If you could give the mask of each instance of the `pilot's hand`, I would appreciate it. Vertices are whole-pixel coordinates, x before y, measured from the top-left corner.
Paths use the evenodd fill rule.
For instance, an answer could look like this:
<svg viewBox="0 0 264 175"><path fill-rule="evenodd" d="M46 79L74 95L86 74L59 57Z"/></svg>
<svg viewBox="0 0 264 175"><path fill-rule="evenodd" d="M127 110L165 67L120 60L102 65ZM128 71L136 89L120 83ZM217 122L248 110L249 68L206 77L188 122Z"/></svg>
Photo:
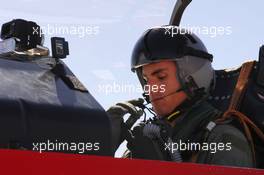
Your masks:
<svg viewBox="0 0 264 175"><path fill-rule="evenodd" d="M145 99L139 98L137 99L135 99L124 102L118 103L107 110L107 114L109 115L111 121L112 127L112 140L113 150L114 152L123 141L124 139L124 135L122 134L126 133L121 130L125 127L121 127L124 126L124 121L123 116L124 118L125 114L130 114L128 121L126 123L129 129L130 125L133 125L135 121L141 117L143 113L143 110L139 108L136 108L136 106L139 106L143 104L144 100Z"/></svg>

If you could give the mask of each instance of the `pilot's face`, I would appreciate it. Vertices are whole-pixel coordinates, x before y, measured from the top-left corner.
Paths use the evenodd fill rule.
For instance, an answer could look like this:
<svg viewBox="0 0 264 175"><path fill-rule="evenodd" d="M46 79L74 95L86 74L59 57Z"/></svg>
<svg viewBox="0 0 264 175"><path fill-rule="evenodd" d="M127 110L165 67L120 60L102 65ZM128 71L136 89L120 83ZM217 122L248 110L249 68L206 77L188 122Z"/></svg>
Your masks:
<svg viewBox="0 0 264 175"><path fill-rule="evenodd" d="M148 94L152 105L154 110L159 117L163 117L168 115L172 113L176 107L180 105L187 97L186 93L184 91L176 92L180 87L181 86L177 78L177 70L175 62L171 61L161 61L163 62L153 63L143 66L142 70L143 76L150 90ZM151 88L154 87L156 88ZM158 91L157 89L158 86Z"/></svg>

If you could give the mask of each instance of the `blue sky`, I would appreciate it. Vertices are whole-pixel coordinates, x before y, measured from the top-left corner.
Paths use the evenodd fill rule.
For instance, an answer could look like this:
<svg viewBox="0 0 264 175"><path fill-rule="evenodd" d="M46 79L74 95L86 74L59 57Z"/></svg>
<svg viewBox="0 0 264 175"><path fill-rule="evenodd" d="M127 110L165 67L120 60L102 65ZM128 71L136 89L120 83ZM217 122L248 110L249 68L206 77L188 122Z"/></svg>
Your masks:
<svg viewBox="0 0 264 175"><path fill-rule="evenodd" d="M168 23L176 0L99 0L81 0L67 1L59 0L55 1L49 0L42 1L38 0L15 0L13 1L2 1L0 8L0 24L16 18L21 18L35 21L47 30L48 28L52 29L62 27L79 30L78 34L74 33L50 32L46 31L46 39L45 45L50 46L50 37L55 36L60 36L64 37L68 40L70 48L70 56L64 60L74 73L88 89L92 94L105 109L116 102L123 101L141 96L141 92L117 92L107 93L102 90L106 85L115 85L113 84L139 86L136 76L130 71L130 58L133 46L138 38L147 28ZM251 1L227 0L204 0L202 1L194 0L186 10L182 19L181 26L220 27L227 27L231 30L231 34L220 34L214 37L207 34L198 34L205 44L209 52L214 55L213 67L217 69L236 67L246 60L251 59L258 59L258 52L259 48L264 42L264 37L263 33L264 29L263 10L264 2L260 0ZM83 27L87 30L85 34L82 31Z"/></svg>

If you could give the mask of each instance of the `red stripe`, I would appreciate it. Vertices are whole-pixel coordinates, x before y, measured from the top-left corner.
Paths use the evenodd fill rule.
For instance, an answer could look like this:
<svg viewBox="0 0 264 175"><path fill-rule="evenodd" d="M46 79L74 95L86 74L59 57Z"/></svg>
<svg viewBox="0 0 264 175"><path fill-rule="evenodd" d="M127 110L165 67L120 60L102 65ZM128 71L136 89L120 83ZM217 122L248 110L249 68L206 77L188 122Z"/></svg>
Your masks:
<svg viewBox="0 0 264 175"><path fill-rule="evenodd" d="M29 151L5 150L0 150L0 174L17 175L25 174L30 175L84 175L82 174L89 175L101 174L108 175L112 174L119 175L145 175L149 174L154 175L170 175L174 174L179 175L252 175L264 175L264 170L241 168L233 168L217 166L202 165L186 163L177 163L156 161L136 160L121 159L115 158L94 156L57 153L41 153Z"/></svg>

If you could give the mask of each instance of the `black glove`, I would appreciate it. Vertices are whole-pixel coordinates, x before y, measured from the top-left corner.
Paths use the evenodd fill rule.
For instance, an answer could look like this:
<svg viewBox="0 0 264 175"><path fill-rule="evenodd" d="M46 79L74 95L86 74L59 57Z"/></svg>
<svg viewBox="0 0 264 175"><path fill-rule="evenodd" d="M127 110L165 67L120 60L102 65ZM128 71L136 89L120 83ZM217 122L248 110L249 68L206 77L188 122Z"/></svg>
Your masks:
<svg viewBox="0 0 264 175"><path fill-rule="evenodd" d="M150 120L144 123L142 123L135 127L134 128L132 132L133 134L133 140L129 141L128 142L127 146L128 148L131 152L133 158L137 158L155 160L170 160L170 157L166 151L164 151L164 147L168 137L167 138L168 134L164 132L164 127L165 123L163 124L161 120L156 119L154 120ZM169 126L165 125L167 126L165 127L171 127Z"/></svg>
<svg viewBox="0 0 264 175"><path fill-rule="evenodd" d="M128 141L127 146L128 149L130 150L132 158L144 159L151 160L164 160L166 159L163 154L161 150L161 148L157 140L144 136L143 132L144 128L144 126L145 125L135 126L132 132L134 137L133 136L133 140Z"/></svg>
<svg viewBox="0 0 264 175"><path fill-rule="evenodd" d="M123 130L124 129L128 130L143 114L143 110L139 108L138 110L136 107L137 106L142 105L144 101L144 99L140 98L136 99L135 99L120 103L118 103L107 110L107 114L109 115L112 125L112 143L113 147L112 148L114 152L115 152L118 147L123 141L125 138L125 134ZM129 118L126 123L128 124L124 124L124 120L123 118L125 114L130 114Z"/></svg>
<svg viewBox="0 0 264 175"><path fill-rule="evenodd" d="M159 160L174 161L181 162L182 160L180 153L177 151L172 152L166 148L168 144L172 144L171 136L172 134L172 128L169 124L162 120L158 119L153 119L155 120L150 120L145 123L141 123L140 125L135 127L132 132L134 137L132 141L128 142L127 146L131 152L132 159L133 158L137 158L155 160Z"/></svg>

